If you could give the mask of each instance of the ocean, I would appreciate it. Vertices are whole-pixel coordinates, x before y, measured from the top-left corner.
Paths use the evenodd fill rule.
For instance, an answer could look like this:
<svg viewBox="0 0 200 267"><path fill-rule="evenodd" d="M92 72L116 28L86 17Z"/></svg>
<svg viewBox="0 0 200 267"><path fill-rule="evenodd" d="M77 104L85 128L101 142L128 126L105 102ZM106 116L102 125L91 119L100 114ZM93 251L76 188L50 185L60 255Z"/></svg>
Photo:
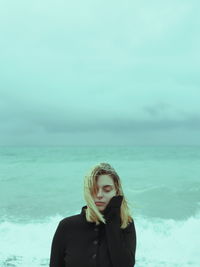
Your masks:
<svg viewBox="0 0 200 267"><path fill-rule="evenodd" d="M194 146L117 146L84 146L24 147L0 146L0 267L32 267L49 266L50 249L52 238L58 223L62 218L80 213L85 203L83 195L83 180L85 175L92 166L101 162L108 162L115 168L121 179L124 192L129 204L135 223L137 237L136 260L135 267L200 267L200 146Z"/></svg>

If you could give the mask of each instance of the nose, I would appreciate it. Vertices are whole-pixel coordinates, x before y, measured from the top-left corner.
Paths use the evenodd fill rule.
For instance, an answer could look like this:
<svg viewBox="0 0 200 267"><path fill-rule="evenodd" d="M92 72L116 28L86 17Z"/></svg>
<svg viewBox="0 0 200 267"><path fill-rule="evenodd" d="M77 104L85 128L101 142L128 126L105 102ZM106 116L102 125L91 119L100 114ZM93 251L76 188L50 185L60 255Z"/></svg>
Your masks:
<svg viewBox="0 0 200 267"><path fill-rule="evenodd" d="M97 197L102 197L102 190L98 190L97 195Z"/></svg>

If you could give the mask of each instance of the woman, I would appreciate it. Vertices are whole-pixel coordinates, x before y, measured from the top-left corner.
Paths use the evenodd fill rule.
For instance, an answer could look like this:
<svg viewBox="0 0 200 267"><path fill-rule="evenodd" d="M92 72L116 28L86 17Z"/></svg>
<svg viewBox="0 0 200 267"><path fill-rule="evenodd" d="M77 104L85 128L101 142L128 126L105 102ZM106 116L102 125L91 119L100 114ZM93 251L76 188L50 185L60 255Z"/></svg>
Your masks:
<svg viewBox="0 0 200 267"><path fill-rule="evenodd" d="M87 206L83 206L80 214L75 215L62 219L58 225L52 241L50 260L50 267L133 267L135 264L136 240L136 233L133 219L130 214L127 203L122 188L119 176L113 167L107 163L100 163L92 168L84 180L84 196Z"/></svg>

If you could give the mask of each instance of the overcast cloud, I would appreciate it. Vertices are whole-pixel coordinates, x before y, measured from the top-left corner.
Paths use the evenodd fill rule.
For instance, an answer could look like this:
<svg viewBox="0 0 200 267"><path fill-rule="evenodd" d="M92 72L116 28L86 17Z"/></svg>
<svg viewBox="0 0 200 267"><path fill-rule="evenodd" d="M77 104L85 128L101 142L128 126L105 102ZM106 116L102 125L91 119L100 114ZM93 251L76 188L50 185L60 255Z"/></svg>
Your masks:
<svg viewBox="0 0 200 267"><path fill-rule="evenodd" d="M0 145L181 145L200 145L200 77L199 73L200 61L199 2L194 0L186 1L182 0L156 1L141 0L135 1L130 0L120 1L60 1L24 1L1 2L0 15L0 44L1 48L0 59Z"/></svg>

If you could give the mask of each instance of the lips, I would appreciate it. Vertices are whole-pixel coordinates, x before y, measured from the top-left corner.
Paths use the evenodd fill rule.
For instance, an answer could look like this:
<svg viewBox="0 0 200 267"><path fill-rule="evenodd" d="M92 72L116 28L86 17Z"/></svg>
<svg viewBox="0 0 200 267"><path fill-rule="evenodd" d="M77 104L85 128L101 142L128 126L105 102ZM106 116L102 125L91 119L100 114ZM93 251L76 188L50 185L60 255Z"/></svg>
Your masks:
<svg viewBox="0 0 200 267"><path fill-rule="evenodd" d="M96 202L94 203L98 206L101 206L105 204L104 202Z"/></svg>

